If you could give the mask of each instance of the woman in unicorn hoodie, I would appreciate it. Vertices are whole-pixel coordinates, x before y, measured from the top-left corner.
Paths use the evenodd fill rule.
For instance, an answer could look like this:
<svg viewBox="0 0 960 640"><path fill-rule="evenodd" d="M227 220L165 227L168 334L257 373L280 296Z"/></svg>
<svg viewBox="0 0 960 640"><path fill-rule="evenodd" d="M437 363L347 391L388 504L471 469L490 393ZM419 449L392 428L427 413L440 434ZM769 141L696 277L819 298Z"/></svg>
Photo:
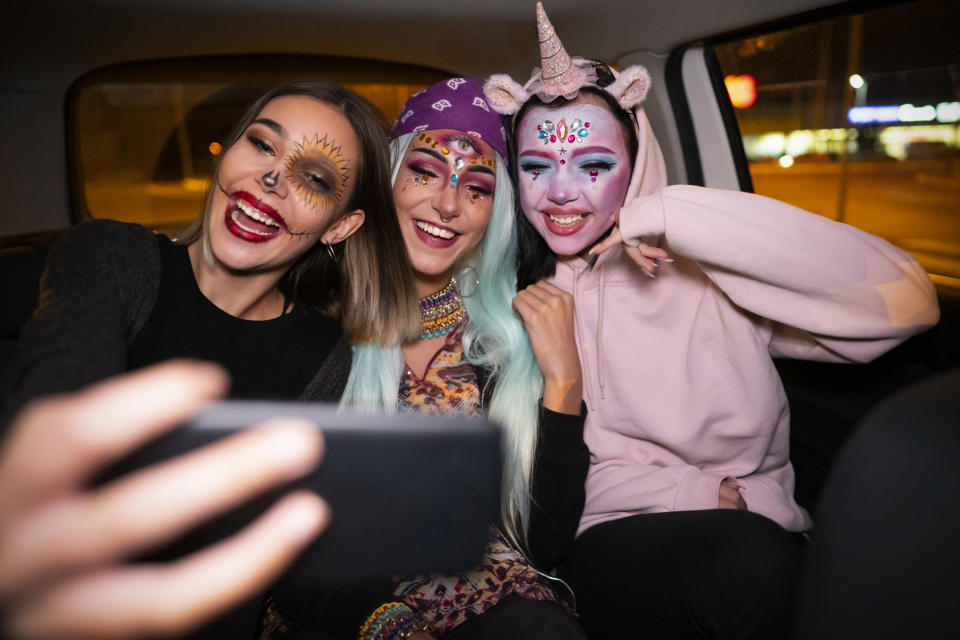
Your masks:
<svg viewBox="0 0 960 640"><path fill-rule="evenodd" d="M840 362L867 362L939 320L935 291L923 268L911 257L880 238L755 194L667 184L661 152L641 106L651 82L642 66L616 73L599 63L568 56L538 2L538 28L542 65L523 87L505 75L492 76L484 86L488 101L511 121L516 143L519 194L523 211L521 283L545 277L574 296L576 337L583 370L584 399L589 410L584 436L591 453L586 502L574 550L560 571L573 584L584 627L591 637L630 635L638 626L650 637L784 637L789 635L796 569L811 516L794 501L794 474L789 458L789 408L772 357L787 357Z"/></svg>

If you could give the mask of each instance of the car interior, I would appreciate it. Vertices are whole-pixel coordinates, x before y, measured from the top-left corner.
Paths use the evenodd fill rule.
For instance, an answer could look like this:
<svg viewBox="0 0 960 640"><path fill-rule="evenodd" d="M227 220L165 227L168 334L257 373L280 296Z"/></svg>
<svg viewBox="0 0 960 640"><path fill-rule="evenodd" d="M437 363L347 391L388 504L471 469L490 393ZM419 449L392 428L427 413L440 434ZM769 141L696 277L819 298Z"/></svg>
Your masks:
<svg viewBox="0 0 960 640"><path fill-rule="evenodd" d="M778 360L792 413L792 458L797 471L797 501L812 510L837 451L859 420L881 399L913 382L960 365L960 78L960 49L956 39L960 3L941 0L906 2L834 2L826 0L640 2L548 0L547 9L570 54L600 59L616 66L645 65L654 81L645 108L664 152L670 182L751 191L772 196L882 236L916 255L938 287L941 323L871 363L846 364ZM91 218L112 217L168 232L186 224L199 210L221 139L249 100L267 86L292 78L321 75L343 82L377 104L390 122L407 96L450 74L483 79L496 72L524 79L536 63L534 1L422 2L315 0L98 0L94 2L35 1L8 7L0 77L6 210L0 218L0 392L8 393L17 356L19 330L35 306L46 249L63 229Z"/></svg>

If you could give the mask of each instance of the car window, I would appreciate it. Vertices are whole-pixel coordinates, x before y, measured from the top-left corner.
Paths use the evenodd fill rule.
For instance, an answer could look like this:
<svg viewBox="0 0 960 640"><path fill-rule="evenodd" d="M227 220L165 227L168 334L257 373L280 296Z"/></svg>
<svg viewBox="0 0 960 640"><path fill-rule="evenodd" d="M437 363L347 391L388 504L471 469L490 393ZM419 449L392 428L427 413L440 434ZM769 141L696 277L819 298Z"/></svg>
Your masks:
<svg viewBox="0 0 960 640"><path fill-rule="evenodd" d="M718 44L714 50L736 115L755 191L852 225L885 238L915 255L937 282L960 287L960 46L957 34L960 23L960 2L924 0L841 17L833 17Z"/></svg>
<svg viewBox="0 0 960 640"><path fill-rule="evenodd" d="M392 122L407 97L449 74L441 71L386 63L307 56L257 56L209 60L192 59L125 65L88 74L75 85L68 99L68 125L71 130L73 206L76 219L107 218L140 223L150 228L167 232L180 229L200 212L215 163L228 135L249 104L270 87L295 78L324 77L339 81L374 103L384 114L385 122Z"/></svg>

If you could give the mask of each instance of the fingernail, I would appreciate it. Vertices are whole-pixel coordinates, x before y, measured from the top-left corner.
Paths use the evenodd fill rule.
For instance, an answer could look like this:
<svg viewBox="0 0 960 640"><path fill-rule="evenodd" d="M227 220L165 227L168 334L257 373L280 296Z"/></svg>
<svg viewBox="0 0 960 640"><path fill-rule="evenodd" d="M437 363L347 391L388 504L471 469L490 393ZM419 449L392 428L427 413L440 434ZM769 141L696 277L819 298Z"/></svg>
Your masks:
<svg viewBox="0 0 960 640"><path fill-rule="evenodd" d="M656 278L656 275L652 272L648 272L644 271L644 272L649 278L654 279Z"/></svg>
<svg viewBox="0 0 960 640"><path fill-rule="evenodd" d="M663 258L661 258L659 259L665 262L672 263L675 261L671 258L665 257Z"/></svg>

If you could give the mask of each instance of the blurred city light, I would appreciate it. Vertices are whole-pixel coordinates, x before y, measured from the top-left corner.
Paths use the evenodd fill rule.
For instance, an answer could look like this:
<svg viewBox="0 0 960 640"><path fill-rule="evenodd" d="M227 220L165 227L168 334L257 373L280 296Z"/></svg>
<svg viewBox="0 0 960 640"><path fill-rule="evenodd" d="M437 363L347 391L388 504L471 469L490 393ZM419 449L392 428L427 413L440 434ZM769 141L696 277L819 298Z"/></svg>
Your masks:
<svg viewBox="0 0 960 640"><path fill-rule="evenodd" d="M854 74L850 76L849 81L850 86L855 89L859 89L863 87L865 83L863 77L858 74Z"/></svg>
<svg viewBox="0 0 960 640"><path fill-rule="evenodd" d="M208 148L209 152L213 155L219 155L222 150L222 146L218 141L214 141L209 144Z"/></svg>
<svg viewBox="0 0 960 640"><path fill-rule="evenodd" d="M779 165L783 168L787 168L791 167L794 163L794 158L790 155L783 155L778 159Z"/></svg>

